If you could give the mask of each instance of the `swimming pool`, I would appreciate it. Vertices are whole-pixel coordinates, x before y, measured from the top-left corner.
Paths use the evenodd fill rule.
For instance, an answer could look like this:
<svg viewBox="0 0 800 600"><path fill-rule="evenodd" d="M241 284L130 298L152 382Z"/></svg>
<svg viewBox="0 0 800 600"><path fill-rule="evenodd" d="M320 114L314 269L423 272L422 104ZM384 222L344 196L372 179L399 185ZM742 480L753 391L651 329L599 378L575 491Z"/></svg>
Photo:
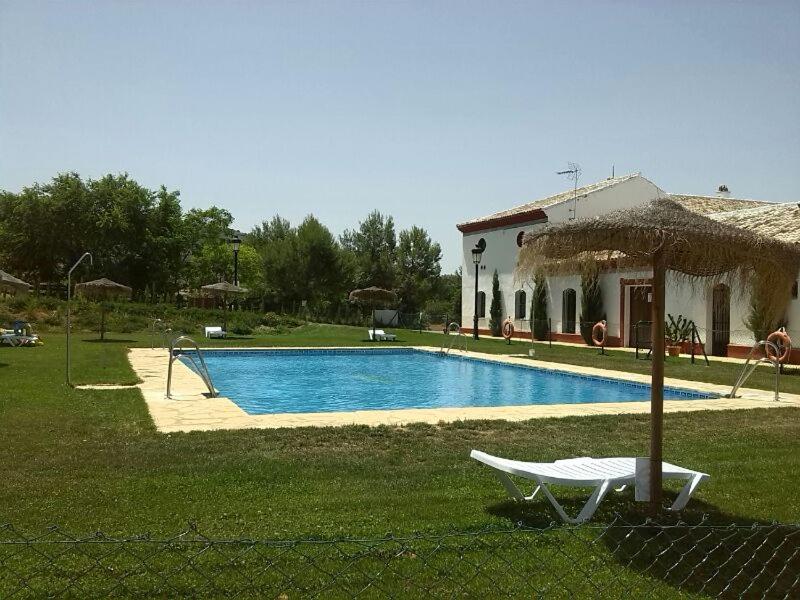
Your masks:
<svg viewBox="0 0 800 600"><path fill-rule="evenodd" d="M452 356L412 349L317 349L311 350L204 350L205 360L214 383L221 395L228 398L249 414L301 413L426 408L649 401L650 387L644 384L514 365L468 357ZM709 398L708 394L665 387L665 400Z"/></svg>

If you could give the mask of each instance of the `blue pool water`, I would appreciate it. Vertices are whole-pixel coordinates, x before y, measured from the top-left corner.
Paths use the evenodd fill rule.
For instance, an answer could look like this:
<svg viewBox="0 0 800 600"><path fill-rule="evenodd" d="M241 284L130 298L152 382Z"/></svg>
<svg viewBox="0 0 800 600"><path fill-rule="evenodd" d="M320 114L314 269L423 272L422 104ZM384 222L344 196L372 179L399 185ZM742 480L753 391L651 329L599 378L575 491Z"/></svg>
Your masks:
<svg viewBox="0 0 800 600"><path fill-rule="evenodd" d="M454 356L446 356L409 349L341 350L299 350L203 351L206 363L216 388L249 414L342 411L388 409L642 401L649 400L649 386L641 384L570 374ZM665 399L708 398L704 393L666 388Z"/></svg>

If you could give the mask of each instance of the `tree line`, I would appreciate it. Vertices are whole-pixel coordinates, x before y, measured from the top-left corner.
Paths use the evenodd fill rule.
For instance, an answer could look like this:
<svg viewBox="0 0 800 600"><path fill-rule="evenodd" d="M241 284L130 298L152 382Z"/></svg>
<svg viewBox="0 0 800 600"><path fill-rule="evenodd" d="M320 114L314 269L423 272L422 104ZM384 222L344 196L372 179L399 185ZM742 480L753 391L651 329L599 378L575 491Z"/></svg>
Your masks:
<svg viewBox="0 0 800 600"><path fill-rule="evenodd" d="M68 269L86 250L93 252L94 264L81 266L81 278L106 277L133 287L135 300L152 302L173 300L179 292L196 290L203 284L234 280L230 240L235 234L231 212L219 207L183 211L178 190L147 189L126 174L104 176L99 179L83 179L76 173L61 173L47 183L27 186L18 193L0 191L0 266L33 284L36 291L57 293L64 288ZM325 314L345 303L349 290L373 285L397 291L401 311L460 312L460 274L441 275L441 248L422 227L414 226L397 232L393 218L376 210L338 238L312 214L296 225L277 215L261 223L243 236L238 255L238 283L250 290L250 300L265 310L296 310L301 304L314 313Z"/></svg>

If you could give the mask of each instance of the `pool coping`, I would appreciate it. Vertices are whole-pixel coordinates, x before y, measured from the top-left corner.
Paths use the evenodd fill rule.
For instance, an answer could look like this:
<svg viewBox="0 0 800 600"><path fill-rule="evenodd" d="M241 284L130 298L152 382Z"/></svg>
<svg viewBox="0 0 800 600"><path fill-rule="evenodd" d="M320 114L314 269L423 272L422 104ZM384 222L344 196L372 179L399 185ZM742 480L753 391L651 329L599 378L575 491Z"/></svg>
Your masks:
<svg viewBox="0 0 800 600"><path fill-rule="evenodd" d="M438 408L419 408L338 412L284 413L250 415L227 397L210 398L201 377L180 361L173 362L173 399L165 397L168 358L166 349L130 348L128 357L132 367L141 381L137 386L141 391L157 429L164 433L231 429L317 427L355 425L384 425L399 426L419 422L432 424L469 420L499 420L519 421L540 418L576 416L649 413L650 402L625 402ZM771 391L743 388L735 399L721 397L696 399L664 400L664 413L706 410L729 410L794 406L800 408L800 395L781 393L780 401L775 402ZM498 363L649 385L649 375L541 361L529 358L453 350L452 354ZM665 377L665 386L721 396L729 392L731 387ZM202 350L214 351L347 350L375 350L379 348L352 347L231 347L227 348L211 347ZM436 353L439 349L426 346L381 346L390 349L408 349Z"/></svg>

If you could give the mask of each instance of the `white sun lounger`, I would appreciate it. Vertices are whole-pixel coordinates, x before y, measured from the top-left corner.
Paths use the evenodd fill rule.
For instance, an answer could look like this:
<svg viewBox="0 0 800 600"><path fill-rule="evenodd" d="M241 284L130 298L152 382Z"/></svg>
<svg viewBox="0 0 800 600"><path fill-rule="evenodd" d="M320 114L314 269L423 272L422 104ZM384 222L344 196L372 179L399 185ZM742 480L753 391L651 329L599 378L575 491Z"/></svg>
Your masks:
<svg viewBox="0 0 800 600"><path fill-rule="evenodd" d="M208 326L205 329L205 338L226 338L226 332L221 328L223 327L215 326L212 327Z"/></svg>
<svg viewBox="0 0 800 600"><path fill-rule="evenodd" d="M517 461L496 457L477 450L472 450L470 456L492 468L495 474L511 497L519 501L532 500L540 490L551 503L559 515L565 522L575 524L585 522L591 518L608 491L613 488L621 492L627 485L636 484L636 458L611 458L595 459L586 457L561 460L550 463L538 463ZM662 462L663 479L687 480L671 508L676 511L683 509L699 483L710 477L706 474ZM576 518L570 518L548 489L550 484L574 487L594 487L594 491ZM533 480L538 485L529 496L525 496L508 475L509 474Z"/></svg>
<svg viewBox="0 0 800 600"><path fill-rule="evenodd" d="M378 329L374 330L374 338L373 335L373 330L369 328L368 332L370 341L395 341L397 337L393 334L389 334L385 333L382 329Z"/></svg>

